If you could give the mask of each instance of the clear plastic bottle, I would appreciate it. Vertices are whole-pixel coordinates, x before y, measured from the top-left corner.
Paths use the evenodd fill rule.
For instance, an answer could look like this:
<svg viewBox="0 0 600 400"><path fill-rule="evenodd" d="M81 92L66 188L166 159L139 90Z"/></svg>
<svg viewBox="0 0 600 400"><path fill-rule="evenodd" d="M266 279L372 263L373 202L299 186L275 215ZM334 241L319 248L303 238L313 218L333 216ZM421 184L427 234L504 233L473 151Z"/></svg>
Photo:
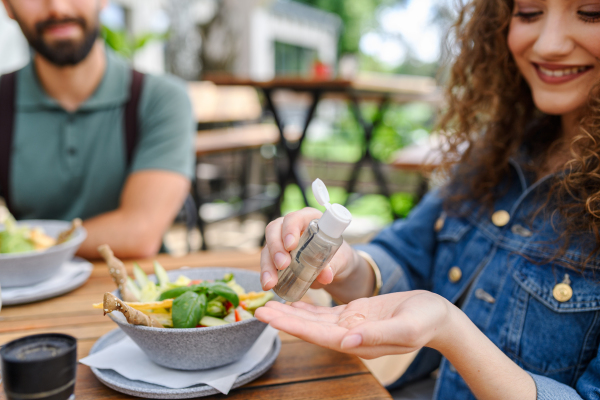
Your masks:
<svg viewBox="0 0 600 400"><path fill-rule="evenodd" d="M278 282L273 291L286 301L294 302L301 299L319 274L328 264L343 242L342 234L351 221L351 214L346 208L338 204L329 205L329 196L326 188L321 180L317 179L313 184L313 192L318 202L326 207L326 211L320 219L311 221L308 227L301 237L298 246L291 254L292 261L288 267L278 273Z"/></svg>

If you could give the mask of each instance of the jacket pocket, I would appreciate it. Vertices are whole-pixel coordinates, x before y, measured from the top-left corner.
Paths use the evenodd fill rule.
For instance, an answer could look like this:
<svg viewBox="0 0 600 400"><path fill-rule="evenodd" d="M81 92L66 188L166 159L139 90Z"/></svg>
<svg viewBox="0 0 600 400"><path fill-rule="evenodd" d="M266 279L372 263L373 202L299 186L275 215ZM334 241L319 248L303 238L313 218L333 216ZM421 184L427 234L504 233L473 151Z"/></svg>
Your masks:
<svg viewBox="0 0 600 400"><path fill-rule="evenodd" d="M516 266L512 276L516 284L514 289L512 316L507 338L508 354L523 367L532 372L550 377L564 383L573 385L598 351L598 341L600 330L600 283L590 277L586 277L574 271L550 264L537 265L522 258L520 264ZM572 289L572 297L566 301L558 301L553 294L554 287L565 280Z"/></svg>

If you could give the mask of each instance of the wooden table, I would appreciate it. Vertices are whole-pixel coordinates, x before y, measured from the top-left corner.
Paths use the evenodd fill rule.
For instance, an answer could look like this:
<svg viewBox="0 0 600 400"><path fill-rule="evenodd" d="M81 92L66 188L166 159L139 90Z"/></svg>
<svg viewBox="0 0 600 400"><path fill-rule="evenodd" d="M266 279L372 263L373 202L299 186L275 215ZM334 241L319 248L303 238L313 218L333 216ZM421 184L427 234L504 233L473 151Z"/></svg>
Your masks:
<svg viewBox="0 0 600 400"><path fill-rule="evenodd" d="M351 194L355 189L361 169L366 164L370 165L381 193L389 199L391 194L380 164L372 155L369 144L377 127L382 123L385 112L390 103L425 102L439 104L441 100L441 92L432 78L424 77L369 73L359 75L352 79L322 79L299 77L277 77L268 81L259 81L227 75L208 75L203 78L219 85L239 85L256 87L263 92L268 109L272 114L279 131L280 139L279 144L287 156L287 165L279 165L280 203L287 183L296 183L301 191L305 204L308 205L304 186L298 164L302 144L319 102L323 98L340 98L349 100L355 118L362 128L365 140L362 157L354 165L346 186L346 193ZM291 143L284 137L285 125L273 100L273 92L282 89L311 94L311 100L298 143ZM361 113L360 106L361 101L374 101L378 103L378 111L372 121L367 121Z"/></svg>
<svg viewBox="0 0 600 400"><path fill-rule="evenodd" d="M273 367L257 380L231 392L229 396L219 395L206 398L211 399L391 399L387 391L382 387L358 358L318 347L281 332L282 349ZM16 338L33 334L56 332L72 335L78 339L78 358L86 357L97 338L116 328L115 324L99 310L92 309L91 304L102 300L102 294L115 288L104 263L96 262L90 279L84 286L64 296L32 304L2 308L0 312L0 346ZM226 266L258 271L259 253L203 252L178 258L162 255L155 258L168 270L181 267ZM79 364L75 393L78 400L104 399L132 399L134 398L109 389L99 382L87 366ZM152 273L152 260L144 260L139 263L147 273ZM127 261L126 266L131 274L132 263ZM1 389L0 399L6 399Z"/></svg>

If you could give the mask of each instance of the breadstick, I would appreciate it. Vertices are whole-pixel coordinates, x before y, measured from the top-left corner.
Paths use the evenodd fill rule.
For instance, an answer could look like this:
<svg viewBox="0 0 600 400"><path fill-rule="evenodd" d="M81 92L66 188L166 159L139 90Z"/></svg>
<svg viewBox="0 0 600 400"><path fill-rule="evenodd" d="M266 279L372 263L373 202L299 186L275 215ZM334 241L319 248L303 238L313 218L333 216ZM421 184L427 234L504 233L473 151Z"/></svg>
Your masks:
<svg viewBox="0 0 600 400"><path fill-rule="evenodd" d="M173 299L165 299L167 300L152 302L126 302L127 305L137 310L143 311L146 310L151 310L167 308L171 308L173 303ZM103 309L103 303L94 303L91 307L98 309Z"/></svg>
<svg viewBox="0 0 600 400"><path fill-rule="evenodd" d="M110 273L121 294L122 300L129 302L137 302L139 299L127 288L126 283L128 275L123 263L119 259L115 257L109 246L105 244L98 247L98 251L106 262Z"/></svg>
<svg viewBox="0 0 600 400"><path fill-rule="evenodd" d="M150 316L129 306L115 296L111 292L106 292L104 295L103 308L104 306L104 315L113 311L119 311L123 313L129 323L133 325L140 325L152 327L165 328L162 324Z"/></svg>
<svg viewBox="0 0 600 400"><path fill-rule="evenodd" d="M82 224L82 220L78 218L75 218L72 222L71 227L67 230L60 233L56 241L55 245L58 245L63 243L70 239L71 236L77 228L78 229Z"/></svg>

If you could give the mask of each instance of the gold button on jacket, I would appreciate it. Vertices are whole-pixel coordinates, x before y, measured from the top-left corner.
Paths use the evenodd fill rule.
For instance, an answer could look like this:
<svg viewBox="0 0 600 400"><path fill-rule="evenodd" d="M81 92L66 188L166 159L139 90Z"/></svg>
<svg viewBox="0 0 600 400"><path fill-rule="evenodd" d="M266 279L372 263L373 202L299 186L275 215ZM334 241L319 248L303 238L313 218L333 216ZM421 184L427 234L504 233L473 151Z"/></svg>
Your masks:
<svg viewBox="0 0 600 400"><path fill-rule="evenodd" d="M458 282L461 278L462 276L462 272L460 268L456 266L453 266L449 271L448 275L450 282L454 283Z"/></svg>
<svg viewBox="0 0 600 400"><path fill-rule="evenodd" d="M440 232L443 228L445 221L446 220L442 217L441 217L437 219L434 225L434 231L436 232Z"/></svg>
<svg viewBox="0 0 600 400"><path fill-rule="evenodd" d="M500 210L495 212L492 214L492 221L494 225L498 227L502 227L506 225L510 220L510 216L508 212L504 210Z"/></svg>
<svg viewBox="0 0 600 400"><path fill-rule="evenodd" d="M561 302L565 302L571 299L573 294L573 290L572 290L571 286L565 283L560 283L556 285L555 285L553 289L553 296L557 301Z"/></svg>

